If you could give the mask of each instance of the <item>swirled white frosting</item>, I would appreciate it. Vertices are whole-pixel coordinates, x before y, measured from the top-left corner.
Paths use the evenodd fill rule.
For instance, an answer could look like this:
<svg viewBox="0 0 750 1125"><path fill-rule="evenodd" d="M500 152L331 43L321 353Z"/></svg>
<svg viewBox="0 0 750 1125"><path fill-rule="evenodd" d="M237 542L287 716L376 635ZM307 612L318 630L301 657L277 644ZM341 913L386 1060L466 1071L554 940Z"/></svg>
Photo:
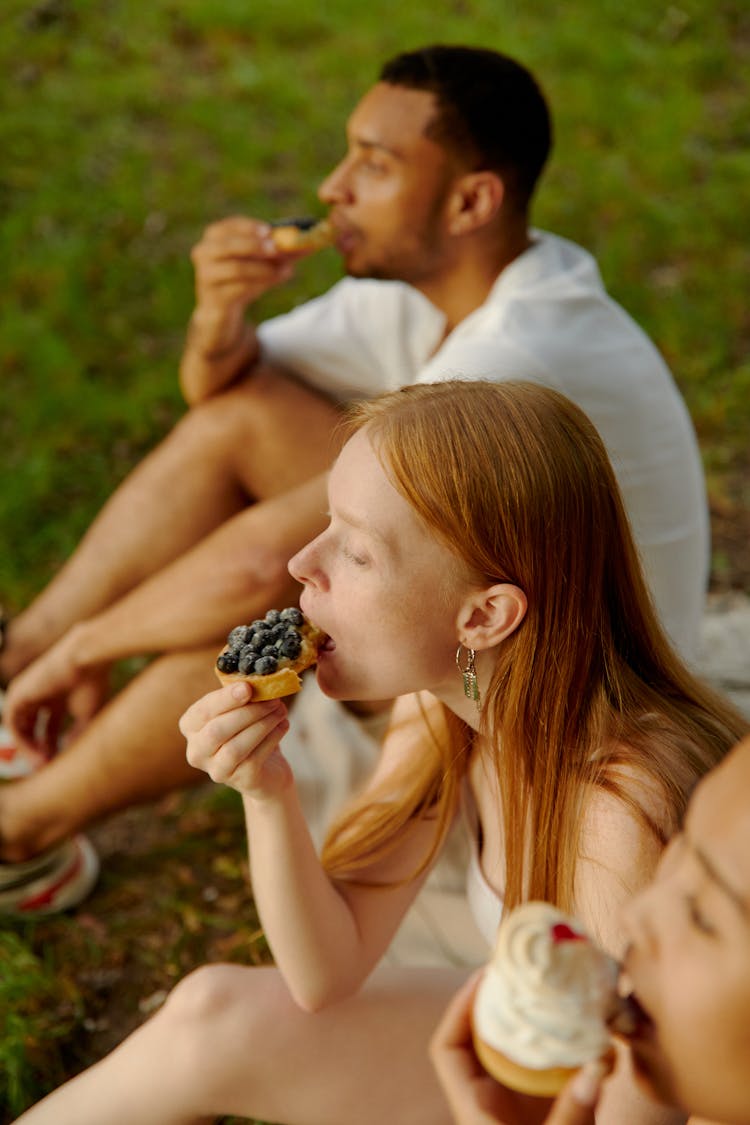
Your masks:
<svg viewBox="0 0 750 1125"><path fill-rule="evenodd" d="M473 1013L474 1030L483 1041L520 1065L535 1069L578 1066L602 1053L608 1046L609 1034L604 1021L616 1000L617 963L592 944L577 922L545 902L528 902L515 909L501 923L495 952L478 988Z"/></svg>

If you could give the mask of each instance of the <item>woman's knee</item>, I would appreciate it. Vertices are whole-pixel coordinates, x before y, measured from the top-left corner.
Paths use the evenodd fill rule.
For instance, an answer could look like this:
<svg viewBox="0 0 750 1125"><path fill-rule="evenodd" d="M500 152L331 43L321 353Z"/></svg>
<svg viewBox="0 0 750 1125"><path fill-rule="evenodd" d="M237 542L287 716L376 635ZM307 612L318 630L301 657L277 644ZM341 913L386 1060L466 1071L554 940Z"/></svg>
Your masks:
<svg viewBox="0 0 750 1125"><path fill-rule="evenodd" d="M265 1048L275 1034L284 1036L285 1014L293 1018L294 1006L278 972L271 968L254 968L220 964L201 967L188 975L173 989L163 1006L151 1020L151 1030L155 1042L169 1045L170 1074L199 1108L218 1112L222 1108L224 1095L233 1090L251 1089L262 1080L266 1062ZM247 1044L253 1044L252 1056L248 1056Z"/></svg>
<svg viewBox="0 0 750 1125"><path fill-rule="evenodd" d="M172 1023L179 1028L193 1025L202 1029L208 1027L210 1023L226 1018L236 1000L238 992L238 976L253 971L228 964L203 965L183 978L171 991L160 1013L164 1020Z"/></svg>

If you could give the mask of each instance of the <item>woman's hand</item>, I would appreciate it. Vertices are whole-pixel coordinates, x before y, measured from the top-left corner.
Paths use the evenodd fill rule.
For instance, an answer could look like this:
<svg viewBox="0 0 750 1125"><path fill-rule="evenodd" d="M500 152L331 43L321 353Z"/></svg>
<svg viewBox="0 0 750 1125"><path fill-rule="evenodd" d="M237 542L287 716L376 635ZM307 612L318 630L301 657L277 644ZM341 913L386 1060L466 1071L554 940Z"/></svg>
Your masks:
<svg viewBox="0 0 750 1125"><path fill-rule="evenodd" d="M595 1125L594 1111L603 1079L612 1067L608 1057L588 1064L571 1079L550 1108L548 1099L536 1099L517 1094L498 1083L484 1071L473 1050L471 1028L471 1010L476 989L481 975L478 971L454 996L432 1038L430 1045L430 1056L457 1125L527 1125L532 1122L548 1125Z"/></svg>
<svg viewBox="0 0 750 1125"><path fill-rule="evenodd" d="M236 682L204 696L189 708L180 720L179 727L187 742L186 758L193 767L204 770L215 782L226 784L248 797L261 800L274 796L292 782L291 769L281 753L279 743L289 726L286 706L281 699L252 703L252 687L247 682Z"/></svg>

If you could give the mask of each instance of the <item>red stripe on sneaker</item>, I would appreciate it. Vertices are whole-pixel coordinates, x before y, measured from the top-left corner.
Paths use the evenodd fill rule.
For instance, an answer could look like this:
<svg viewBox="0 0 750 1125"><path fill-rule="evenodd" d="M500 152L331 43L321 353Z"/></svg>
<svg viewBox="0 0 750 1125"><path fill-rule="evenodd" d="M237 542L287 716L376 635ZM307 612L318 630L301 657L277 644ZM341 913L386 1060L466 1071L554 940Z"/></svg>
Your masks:
<svg viewBox="0 0 750 1125"><path fill-rule="evenodd" d="M46 889L20 903L16 909L23 912L36 910L53 904L55 896L64 886L77 876L83 865L83 857L79 848L76 853L75 861L68 871Z"/></svg>

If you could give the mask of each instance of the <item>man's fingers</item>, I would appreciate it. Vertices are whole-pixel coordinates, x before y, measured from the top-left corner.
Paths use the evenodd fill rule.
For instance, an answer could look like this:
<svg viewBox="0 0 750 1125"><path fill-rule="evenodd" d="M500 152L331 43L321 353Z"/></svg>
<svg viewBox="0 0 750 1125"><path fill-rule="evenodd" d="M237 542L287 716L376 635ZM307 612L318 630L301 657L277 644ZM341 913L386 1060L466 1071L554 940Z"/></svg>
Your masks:
<svg viewBox="0 0 750 1125"><path fill-rule="evenodd" d="M231 237L244 238L255 236L262 236L270 235L271 228L269 223L247 216L237 215L218 220L207 225L204 230L202 240L226 239Z"/></svg>
<svg viewBox="0 0 750 1125"><path fill-rule="evenodd" d="M238 219L224 221L209 226L191 252L191 258L196 264L204 258L219 257L274 257L280 254L273 237L270 225L253 220Z"/></svg>

